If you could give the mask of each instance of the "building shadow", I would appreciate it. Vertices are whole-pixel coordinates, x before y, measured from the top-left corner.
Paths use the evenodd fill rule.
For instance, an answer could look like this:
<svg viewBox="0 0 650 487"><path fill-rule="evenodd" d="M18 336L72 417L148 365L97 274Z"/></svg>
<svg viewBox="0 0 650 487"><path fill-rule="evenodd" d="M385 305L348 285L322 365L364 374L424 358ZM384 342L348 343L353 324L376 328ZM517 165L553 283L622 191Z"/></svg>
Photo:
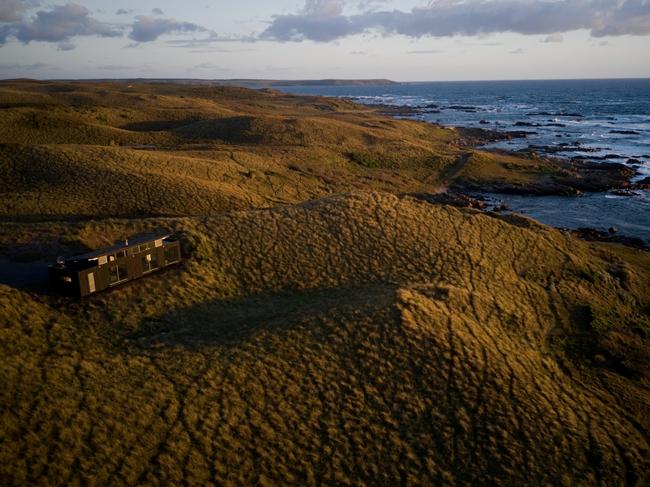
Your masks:
<svg viewBox="0 0 650 487"><path fill-rule="evenodd" d="M213 301L178 310L158 317L149 317L142 320L138 329L126 337L129 342L144 348L176 347L181 346L191 349L198 349L204 346L216 346L230 347L237 346L259 333L270 332L275 333L304 326L314 333L327 333L328 328L344 322L349 323L352 317L363 315L367 316L389 307L395 298L395 285L378 282L361 287L291 291L274 294L259 294L235 300Z"/></svg>

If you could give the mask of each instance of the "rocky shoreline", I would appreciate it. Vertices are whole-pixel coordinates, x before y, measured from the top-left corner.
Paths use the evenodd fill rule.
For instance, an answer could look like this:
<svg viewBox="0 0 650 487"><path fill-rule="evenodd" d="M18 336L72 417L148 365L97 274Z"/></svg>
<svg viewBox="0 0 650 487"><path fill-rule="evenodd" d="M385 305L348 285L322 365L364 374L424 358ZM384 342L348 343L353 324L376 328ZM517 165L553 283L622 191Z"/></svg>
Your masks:
<svg viewBox="0 0 650 487"><path fill-rule="evenodd" d="M586 192L627 191L650 189L650 176L638 182L631 182L638 173L634 168L620 162L609 162L609 159L624 159L624 156L610 155L607 162L595 162L582 157L564 158L547 155L558 152L554 147L538 146L531 146L526 149L514 152L539 160L557 168L558 174L549 177L547 181L526 185L506 183L492 185L488 187L469 184L461 185L454 189L461 190L495 192L511 194L546 196L552 195L561 196L579 195ZM502 140L510 140L514 138L525 137L521 132L498 131L478 128L462 128L455 128L462 134L464 144L474 147ZM494 150L506 154L513 154L513 151ZM566 150L567 144L563 144L561 149Z"/></svg>
<svg viewBox="0 0 650 487"><path fill-rule="evenodd" d="M521 185L508 183L488 185L461 184L450 188L459 196L452 199L455 206L466 206L488 211L486 203L464 193L482 192L536 196L578 196L584 193L607 192L619 196L634 196L636 191L650 189L650 176L635 182L631 180L638 174L635 169L625 164L614 162L595 162L576 157L569 159L541 156L537 151L528 149L522 152L533 158L543 159L561 168L561 176L550 177L546 182ZM588 227L573 229L558 227L562 231L567 232L583 240L612 243L616 243L643 250L650 250L650 246L641 238L620 234L616 228L610 228L606 231ZM464 135L476 145L480 145L499 140L509 140L518 135L490 130L457 128ZM495 212L510 211L510 208L500 205L490 210ZM623 159L623 156L610 157L606 159ZM464 201L473 200L465 205Z"/></svg>
<svg viewBox="0 0 650 487"><path fill-rule="evenodd" d="M635 196L637 191L650 189L650 177L633 182L638 173L633 166L642 164L642 161L615 154L607 154L603 156L576 156L569 158L558 157L556 154L570 150L587 153L595 151L577 143L562 143L557 146L543 146L531 145L524 149L517 151L494 149L489 152L507 155L522 155L549 165L557 171L544 180L531 183L498 182L489 184L464 181L453 183L446 193L436 194L415 193L408 196L425 201L475 209L493 214L513 211L505 205L490 206L478 193L496 193L526 196L579 196L586 193L608 192L618 196ZM474 148L495 142L524 138L532 133L528 130L497 130L485 128L453 127L461 136L460 145ZM649 246L643 239L622 234L615 228L610 228L606 231L587 227L572 229L557 227L562 231L570 233L583 240L616 243L639 249L650 250ZM397 117L411 118L424 113L439 113L439 107L434 105L419 107L384 105L372 105L382 114ZM537 124L530 122L516 122L515 127L534 128ZM626 164L614 161L625 160Z"/></svg>
<svg viewBox="0 0 650 487"><path fill-rule="evenodd" d="M430 203L450 205L460 208L471 208L495 216L517 214L505 204L491 204L483 197L479 195L456 192L448 192L435 194L425 193L410 193L406 195L416 199ZM620 233L617 228L611 227L606 230L600 230L595 228L585 227L574 229L562 227L555 227L560 231L571 234L582 240L588 241L612 243L616 243L641 250L650 250L650 246L641 238L631 236Z"/></svg>
<svg viewBox="0 0 650 487"><path fill-rule="evenodd" d="M634 183L632 179L639 174L631 165L641 165L641 160L627 158L617 154L608 154L602 157L577 156L569 158L557 157L557 153L573 150L580 152L592 152L593 148L581 147L579 143L562 143L557 146L541 146L533 145L519 151L491 150L498 153L523 155L547 164L557 170L555 175L551 175L544 181L524 184L510 183L477 184L466 182L454 184L450 189L455 192L472 192L477 191L536 196L576 196L584 193L614 191L621 196L635 195L634 191L650 189L650 176ZM461 136L460 144L473 148L495 142L525 138L533 133L527 130L498 130L483 128L453 127ZM425 113L437 113L441 107L433 104L417 107L380 104L371 106L383 114L396 117L412 117ZM515 127L535 127L533 122L516 122ZM609 161L626 159L626 164ZM594 162L595 158L603 162Z"/></svg>
<svg viewBox="0 0 650 487"><path fill-rule="evenodd" d="M547 164L557 169L557 174L549 176L547 180L530 184L496 183L490 185L466 183L456 184L451 189L457 192L481 191L534 196L574 196L589 192L617 191L620 196L634 196L634 191L650 189L650 176L633 183L633 178L639 174L632 166L643 164L641 160L628 158L617 154L607 154L603 156L576 156L568 158L558 157L558 153L570 151L590 153L596 149L581 146L579 142L570 143L564 142L554 146L531 145L519 151L491 150L498 153L523 155ZM491 143L524 138L535 133L528 130L497 130L485 128L453 127L461 136L460 144L474 148ZM475 107L450 106L444 107L434 104L429 104L415 107L384 104L371 104L378 112L389 116L411 118L422 114L439 113L443 109L455 109L473 113L478 111ZM515 127L533 128L541 124L521 121L514 124ZM580 114L568 113L557 114L547 113L553 115L580 117ZM625 164L618 162L609 162L615 160L625 160Z"/></svg>
<svg viewBox="0 0 650 487"><path fill-rule="evenodd" d="M587 192L626 191L631 191L635 189L643 189L648 183L634 184L630 180L637 174L634 170L622 164L616 163L596 163L585 161L569 161L557 160L552 162L559 170L557 175L550 175L546 180L529 183L520 183L502 182L487 184L480 184L468 182L455 183L450 189L463 192L474 191L535 196L577 196ZM627 195L629 193L619 193Z"/></svg>

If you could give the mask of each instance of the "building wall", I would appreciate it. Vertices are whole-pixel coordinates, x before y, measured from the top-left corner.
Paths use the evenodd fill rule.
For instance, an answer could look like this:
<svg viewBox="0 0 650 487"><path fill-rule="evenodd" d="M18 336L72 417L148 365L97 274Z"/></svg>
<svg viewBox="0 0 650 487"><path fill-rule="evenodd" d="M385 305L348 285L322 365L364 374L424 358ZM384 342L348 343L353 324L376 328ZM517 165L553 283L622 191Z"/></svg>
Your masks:
<svg viewBox="0 0 650 487"><path fill-rule="evenodd" d="M135 253L132 249L127 248L125 257L115 257L114 261L109 258L99 260L107 263L77 272L77 277L79 285L79 296L84 297L138 278L157 271L169 265L180 261L180 242L176 241ZM116 266L118 270L118 280L114 282ZM126 269L126 279L122 278L122 269ZM94 283L95 291L91 290L91 283ZM151 255L151 260L146 259L146 255ZM167 258L173 255L173 261Z"/></svg>

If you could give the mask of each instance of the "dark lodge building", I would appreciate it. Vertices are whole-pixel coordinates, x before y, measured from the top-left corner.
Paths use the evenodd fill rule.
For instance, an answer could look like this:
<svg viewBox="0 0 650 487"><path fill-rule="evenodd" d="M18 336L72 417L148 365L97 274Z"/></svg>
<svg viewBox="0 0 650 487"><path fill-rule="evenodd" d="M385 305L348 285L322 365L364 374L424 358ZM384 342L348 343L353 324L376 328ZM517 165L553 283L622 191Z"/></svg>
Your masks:
<svg viewBox="0 0 650 487"><path fill-rule="evenodd" d="M60 257L54 265L49 266L50 281L54 289L66 294L84 297L89 295L124 283L133 280L181 261L180 242L175 236L143 237L126 241L122 244L76 256L67 258Z"/></svg>

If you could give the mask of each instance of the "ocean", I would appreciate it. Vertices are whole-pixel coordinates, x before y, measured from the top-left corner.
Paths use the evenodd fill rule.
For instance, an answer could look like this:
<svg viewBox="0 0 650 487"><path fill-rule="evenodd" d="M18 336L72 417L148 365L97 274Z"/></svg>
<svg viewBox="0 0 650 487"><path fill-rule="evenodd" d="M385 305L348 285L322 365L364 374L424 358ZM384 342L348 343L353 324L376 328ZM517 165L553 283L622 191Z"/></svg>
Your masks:
<svg viewBox="0 0 650 487"><path fill-rule="evenodd" d="M618 79L611 80L476 81L460 82L422 82L380 86L298 86L281 88L290 93L342 97L366 104L386 104L415 107L419 112L409 117L449 126L476 127L504 131L527 131L526 137L490 144L485 147L513 150L530 149L560 157L577 157L598 162L619 162L636 168L638 180L650 175L650 79ZM640 191L628 196L600 193L575 197L525 196L485 194L491 201L504 203L513 209L552 226L572 228L589 227L605 230L611 227L617 228L620 234L642 238L650 245L650 191Z"/></svg>

